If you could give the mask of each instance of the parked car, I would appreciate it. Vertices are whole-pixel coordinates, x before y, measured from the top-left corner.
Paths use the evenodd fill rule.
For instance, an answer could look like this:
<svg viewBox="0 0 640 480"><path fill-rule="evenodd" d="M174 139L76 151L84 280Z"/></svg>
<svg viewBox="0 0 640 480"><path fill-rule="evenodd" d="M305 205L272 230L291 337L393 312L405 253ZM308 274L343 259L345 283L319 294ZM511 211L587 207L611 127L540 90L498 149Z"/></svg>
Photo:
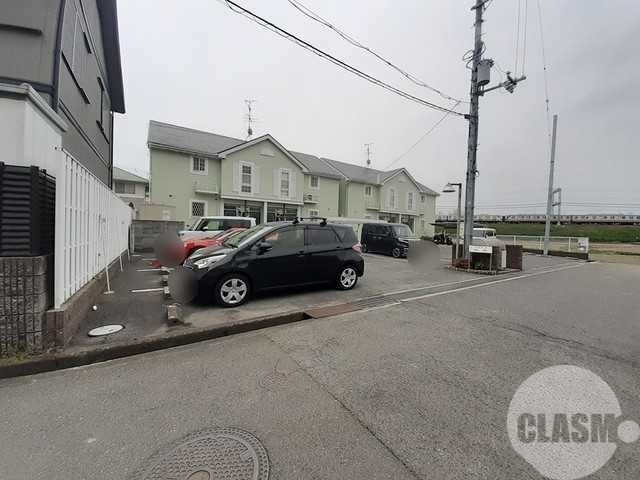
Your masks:
<svg viewBox="0 0 640 480"><path fill-rule="evenodd" d="M184 262L184 267L195 274L198 280L200 298L213 297L219 305L226 307L238 306L246 302L252 292L313 284L331 284L341 290L353 289L364 272L364 264L359 243L352 227L332 224L325 222L303 222L295 221L266 223L244 231L226 240L222 245L198 250Z"/></svg>
<svg viewBox="0 0 640 480"><path fill-rule="evenodd" d="M373 252L389 254L396 258L406 257L410 242L418 240L408 226L404 224L388 223L372 223L368 224L364 224L362 228L361 240L363 252Z"/></svg>
<svg viewBox="0 0 640 480"><path fill-rule="evenodd" d="M179 234L182 239L195 238L203 238L219 232L225 231L231 228L250 228L256 225L255 218L251 217L223 216L208 216L204 217L200 217L189 229L180 231Z"/></svg>

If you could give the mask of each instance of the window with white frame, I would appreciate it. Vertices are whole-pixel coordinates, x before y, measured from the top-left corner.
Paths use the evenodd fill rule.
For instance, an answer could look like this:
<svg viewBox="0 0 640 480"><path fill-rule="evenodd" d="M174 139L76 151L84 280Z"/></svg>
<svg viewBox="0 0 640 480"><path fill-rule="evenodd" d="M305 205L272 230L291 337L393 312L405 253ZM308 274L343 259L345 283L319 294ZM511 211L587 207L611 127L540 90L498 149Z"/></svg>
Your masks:
<svg viewBox="0 0 640 480"><path fill-rule="evenodd" d="M240 170L241 176L240 174L241 180L241 192L246 193L252 193L253 168L252 164L245 163L241 163L240 166L241 172Z"/></svg>
<svg viewBox="0 0 640 480"><path fill-rule="evenodd" d="M283 168L280 172L280 196L284 198L288 198L290 191L290 171Z"/></svg>
<svg viewBox="0 0 640 480"><path fill-rule="evenodd" d="M202 201L199 201L191 200L190 205L190 216L193 217L201 217L206 215L206 203Z"/></svg>
<svg viewBox="0 0 640 480"><path fill-rule="evenodd" d="M411 210L410 211L414 209L414 193L412 192L408 192L407 195L407 210Z"/></svg>
<svg viewBox="0 0 640 480"><path fill-rule="evenodd" d="M311 208L308 212L309 216L312 217L319 217L320 215L319 210L315 209L316 210L311 210Z"/></svg>
<svg viewBox="0 0 640 480"><path fill-rule="evenodd" d="M389 207L393 209L397 208L396 207L396 194L395 189L391 188L390 188L388 193L389 197Z"/></svg>
<svg viewBox="0 0 640 480"><path fill-rule="evenodd" d="M116 181L114 183L114 187L115 193L120 194L135 194L135 185L136 184L128 182Z"/></svg>
<svg viewBox="0 0 640 480"><path fill-rule="evenodd" d="M365 196L370 197L372 194L372 187L370 185L366 185L364 189L364 192Z"/></svg>
<svg viewBox="0 0 640 480"><path fill-rule="evenodd" d="M310 176L310 188L315 189L319 189L319 177L317 176Z"/></svg>
<svg viewBox="0 0 640 480"><path fill-rule="evenodd" d="M191 168L191 173L204 175L207 174L207 162L205 158L199 157L192 157Z"/></svg>

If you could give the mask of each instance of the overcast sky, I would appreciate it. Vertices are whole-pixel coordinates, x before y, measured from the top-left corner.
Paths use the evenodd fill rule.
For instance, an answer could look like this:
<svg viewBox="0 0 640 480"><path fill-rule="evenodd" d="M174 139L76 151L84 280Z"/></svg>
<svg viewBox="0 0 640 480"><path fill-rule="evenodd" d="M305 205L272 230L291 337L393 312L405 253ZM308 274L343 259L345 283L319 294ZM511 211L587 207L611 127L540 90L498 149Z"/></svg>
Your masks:
<svg viewBox="0 0 640 480"><path fill-rule="evenodd" d="M366 158L364 143L373 143L372 167L384 169L412 146L443 114L407 100L356 77L233 12L216 0L119 0L119 19L127 114L116 116L114 164L141 173L150 170L146 144L148 121L152 119L241 138L246 137L245 98L255 99L256 135L270 133L287 148L363 165ZM562 187L564 202L623 203L627 206L565 206L564 212L640 212L640 47L640 1L634 0L541 0L545 39L551 110L559 115L556 185ZM528 78L511 94L498 90L481 99L478 162L477 211L486 213L543 212L545 207L524 207L520 205L546 203L549 152L540 35L536 0L522 0L521 21L528 2L527 38L524 71ZM473 46L471 0L299 0L355 38L424 81L454 97L468 99L470 72L460 57ZM414 84L367 53L349 44L329 29L303 16L286 0L236 0L240 4L361 70L422 98L443 105L452 104L431 91ZM407 167L417 179L438 192L447 181L465 181L468 124L463 118L451 116L391 168ZM514 71L518 0L493 0L486 13L485 29L486 57L495 59L504 70ZM450 212L456 196L444 193L438 200L438 211ZM518 75L521 71L524 46L520 39ZM500 70L493 68L492 83L500 81Z"/></svg>

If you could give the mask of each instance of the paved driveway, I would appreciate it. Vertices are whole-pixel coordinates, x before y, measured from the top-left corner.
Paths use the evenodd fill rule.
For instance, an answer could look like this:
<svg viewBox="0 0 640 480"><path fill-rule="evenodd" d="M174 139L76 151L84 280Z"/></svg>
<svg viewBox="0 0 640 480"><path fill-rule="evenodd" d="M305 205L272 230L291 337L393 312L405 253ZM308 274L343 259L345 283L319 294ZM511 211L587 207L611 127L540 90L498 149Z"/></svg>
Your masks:
<svg viewBox="0 0 640 480"><path fill-rule="evenodd" d="M520 276L492 278L482 285L452 286L436 294L410 299L387 307L302 322L85 367L0 382L0 479L123 479L157 449L190 433L213 426L235 426L254 433L267 448L272 467L271 479L542 479L510 446L505 427L506 412L514 392L528 376L549 365L570 364L587 368L601 376L617 394L624 416L640 421L640 381L637 370L640 354L637 301L640 267L576 263L561 267L544 268L547 259L527 257L538 264ZM640 479L639 442L619 445L612 459L592 478L609 479Z"/></svg>

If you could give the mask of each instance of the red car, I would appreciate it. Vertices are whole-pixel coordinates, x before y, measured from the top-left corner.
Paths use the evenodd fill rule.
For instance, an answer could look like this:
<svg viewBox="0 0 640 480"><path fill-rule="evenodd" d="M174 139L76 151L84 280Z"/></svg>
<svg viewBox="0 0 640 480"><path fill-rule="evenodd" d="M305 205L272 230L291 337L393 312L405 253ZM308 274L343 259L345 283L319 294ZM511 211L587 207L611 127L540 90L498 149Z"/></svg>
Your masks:
<svg viewBox="0 0 640 480"><path fill-rule="evenodd" d="M226 240L246 229L237 227L238 228L230 228L224 231L214 234L209 237L188 239L183 241L181 251L176 254L179 258L179 263L182 264L192 253L201 248L213 246L219 246ZM162 267L162 262L159 260L154 260L151 265L157 268Z"/></svg>

